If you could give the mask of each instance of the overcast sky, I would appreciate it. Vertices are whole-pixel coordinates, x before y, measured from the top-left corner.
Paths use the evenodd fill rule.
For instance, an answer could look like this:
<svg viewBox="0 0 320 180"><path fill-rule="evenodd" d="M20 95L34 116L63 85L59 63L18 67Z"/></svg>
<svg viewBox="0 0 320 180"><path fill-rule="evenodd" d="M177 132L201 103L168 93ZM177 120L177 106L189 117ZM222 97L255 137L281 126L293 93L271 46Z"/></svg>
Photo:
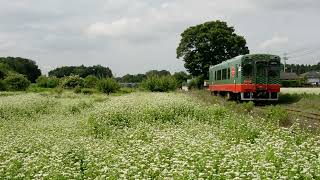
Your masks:
<svg viewBox="0 0 320 180"><path fill-rule="evenodd" d="M316 0L173 0L0 0L0 57L11 56L19 56L35 60L42 70L44 72L63 65L92 65L99 64L110 67L115 75L119 76L129 73L143 73L152 69L166 69L172 72L184 70L183 61L176 59L176 48L179 42L181 32L190 26L213 20L222 20L235 27L237 33L245 37L252 53L271 53L281 55L286 52L290 53L289 63L304 63L313 64L320 61L320 1Z"/></svg>

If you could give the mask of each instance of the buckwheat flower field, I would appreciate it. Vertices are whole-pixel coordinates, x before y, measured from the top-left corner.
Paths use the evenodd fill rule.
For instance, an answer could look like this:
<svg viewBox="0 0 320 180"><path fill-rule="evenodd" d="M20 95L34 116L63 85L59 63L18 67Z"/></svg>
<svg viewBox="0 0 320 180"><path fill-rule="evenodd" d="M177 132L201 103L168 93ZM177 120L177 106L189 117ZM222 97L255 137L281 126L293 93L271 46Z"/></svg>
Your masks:
<svg viewBox="0 0 320 180"><path fill-rule="evenodd" d="M71 93L65 93L61 95L46 93L22 93L0 94L0 179L320 179L320 139L318 135L302 131L296 124L289 128L278 127L276 123L265 118L254 118L249 114L238 114L223 106L206 104L193 97L180 93L145 93L141 92L121 96L87 95L78 95Z"/></svg>

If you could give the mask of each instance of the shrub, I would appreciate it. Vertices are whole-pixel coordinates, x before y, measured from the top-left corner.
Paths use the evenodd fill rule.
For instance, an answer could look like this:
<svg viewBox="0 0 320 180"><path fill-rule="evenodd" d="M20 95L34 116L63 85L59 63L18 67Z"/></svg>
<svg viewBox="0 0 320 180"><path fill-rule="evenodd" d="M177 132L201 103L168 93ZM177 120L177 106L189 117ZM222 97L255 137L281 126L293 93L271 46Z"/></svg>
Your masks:
<svg viewBox="0 0 320 180"><path fill-rule="evenodd" d="M60 79L56 77L49 77L47 83L47 88L54 88L58 86L60 82Z"/></svg>
<svg viewBox="0 0 320 180"><path fill-rule="evenodd" d="M74 93L78 94L81 93L81 89L82 91L81 87L78 86L74 88Z"/></svg>
<svg viewBox="0 0 320 180"><path fill-rule="evenodd" d="M53 77L51 77L41 76L37 78L36 82L39 87L48 88L54 88L58 86L60 81L59 78Z"/></svg>
<svg viewBox="0 0 320 180"><path fill-rule="evenodd" d="M119 85L115 80L111 78L106 78L108 79L103 79L99 81L97 87L100 92L107 93L109 95L111 93L115 92L120 89L120 86Z"/></svg>
<svg viewBox="0 0 320 180"><path fill-rule="evenodd" d="M23 91L27 89L31 83L26 77L20 74L13 74L6 77L4 81L7 86L7 89L13 91Z"/></svg>
<svg viewBox="0 0 320 180"><path fill-rule="evenodd" d="M63 87L62 89L59 85L58 87L54 88L54 92L58 94L60 96L61 96L63 92Z"/></svg>
<svg viewBox="0 0 320 180"><path fill-rule="evenodd" d="M90 95L94 93L95 92L94 89L87 88L83 88L82 90L81 88L81 93L86 95Z"/></svg>
<svg viewBox="0 0 320 180"><path fill-rule="evenodd" d="M245 111L250 112L254 109L255 105L254 102L250 101L248 102L243 102L242 106Z"/></svg>
<svg viewBox="0 0 320 180"><path fill-rule="evenodd" d="M66 89L72 89L78 87L83 87L84 83L84 80L80 77L77 75L73 76L71 76L65 77L62 83L62 87Z"/></svg>
<svg viewBox="0 0 320 180"><path fill-rule="evenodd" d="M99 82L99 80L96 76L91 75L87 76L84 80L84 87L87 88L94 88L96 87L98 82Z"/></svg>
<svg viewBox="0 0 320 180"><path fill-rule="evenodd" d="M287 126L292 124L289 118L289 115L287 111L281 107L279 106L269 106L267 109L267 119L273 123L275 123L280 126Z"/></svg>
<svg viewBox="0 0 320 180"><path fill-rule="evenodd" d="M121 87L123 88L120 88L119 92L123 94L126 94L134 92L134 88L125 87Z"/></svg>
<svg viewBox="0 0 320 180"><path fill-rule="evenodd" d="M188 88L191 89L201 89L203 87L204 83L204 76L200 75L202 76L199 76L195 78L192 79L188 84Z"/></svg>
<svg viewBox="0 0 320 180"><path fill-rule="evenodd" d="M153 92L166 92L175 90L177 87L177 82L175 78L171 76L158 76L154 75L156 76L150 76L145 80L142 83L142 87Z"/></svg>
<svg viewBox="0 0 320 180"><path fill-rule="evenodd" d="M6 89L6 85L4 81L2 80L0 80L0 91L5 91Z"/></svg>
<svg viewBox="0 0 320 180"><path fill-rule="evenodd" d="M282 80L281 82L281 86L284 87L300 87L301 85L301 81L299 80Z"/></svg>
<svg viewBox="0 0 320 180"><path fill-rule="evenodd" d="M36 80L37 85L40 87L46 88L47 87L48 77L44 76L39 76Z"/></svg>

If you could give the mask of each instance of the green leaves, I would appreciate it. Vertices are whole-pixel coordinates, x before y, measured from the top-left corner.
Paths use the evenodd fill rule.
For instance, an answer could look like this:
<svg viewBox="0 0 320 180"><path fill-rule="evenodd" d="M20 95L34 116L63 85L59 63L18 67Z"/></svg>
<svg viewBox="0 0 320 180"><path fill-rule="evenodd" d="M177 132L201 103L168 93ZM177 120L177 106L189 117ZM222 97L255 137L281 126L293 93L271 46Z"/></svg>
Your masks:
<svg viewBox="0 0 320 180"><path fill-rule="evenodd" d="M99 81L97 86L99 91L105 93L109 94L115 92L120 89L120 87L118 83L113 79L111 78L106 78L108 79L104 79Z"/></svg>
<svg viewBox="0 0 320 180"><path fill-rule="evenodd" d="M226 60L242 54L248 54L249 52L248 48L246 45L246 41L243 36L240 36L234 33L234 28L228 26L226 22L220 21L211 21L206 23L191 27L184 31L181 35L182 38L179 45L177 49L177 58L182 58L185 62L185 68L194 76L204 75L206 78L208 75L208 70L210 65L218 64Z"/></svg>

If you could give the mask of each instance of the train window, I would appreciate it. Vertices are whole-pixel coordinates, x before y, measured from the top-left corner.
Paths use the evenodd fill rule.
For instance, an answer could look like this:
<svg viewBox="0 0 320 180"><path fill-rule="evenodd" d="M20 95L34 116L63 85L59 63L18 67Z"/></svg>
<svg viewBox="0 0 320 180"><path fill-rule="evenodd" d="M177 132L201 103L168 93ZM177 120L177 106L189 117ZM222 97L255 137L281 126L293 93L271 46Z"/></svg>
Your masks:
<svg viewBox="0 0 320 180"><path fill-rule="evenodd" d="M243 75L246 76L252 76L253 68L252 64L251 63L249 64L244 64L243 67Z"/></svg>
<svg viewBox="0 0 320 180"><path fill-rule="evenodd" d="M230 79L231 73L230 68L228 68L228 72L227 73L228 77L226 78Z"/></svg>
<svg viewBox="0 0 320 180"><path fill-rule="evenodd" d="M222 80L228 79L227 78L227 69L223 69L222 72Z"/></svg>
<svg viewBox="0 0 320 180"><path fill-rule="evenodd" d="M217 80L217 71L215 71L215 78L213 79Z"/></svg>
<svg viewBox="0 0 320 180"><path fill-rule="evenodd" d="M217 75L217 80L221 80L221 70L218 70Z"/></svg>
<svg viewBox="0 0 320 180"><path fill-rule="evenodd" d="M257 74L259 76L263 76L263 77L267 76L267 62L263 61L258 62L260 61L256 62Z"/></svg>
<svg viewBox="0 0 320 180"><path fill-rule="evenodd" d="M268 75L274 77L279 75L280 73L280 68L281 70L280 65L280 63L275 61L274 62L270 62L269 64L269 68Z"/></svg>

